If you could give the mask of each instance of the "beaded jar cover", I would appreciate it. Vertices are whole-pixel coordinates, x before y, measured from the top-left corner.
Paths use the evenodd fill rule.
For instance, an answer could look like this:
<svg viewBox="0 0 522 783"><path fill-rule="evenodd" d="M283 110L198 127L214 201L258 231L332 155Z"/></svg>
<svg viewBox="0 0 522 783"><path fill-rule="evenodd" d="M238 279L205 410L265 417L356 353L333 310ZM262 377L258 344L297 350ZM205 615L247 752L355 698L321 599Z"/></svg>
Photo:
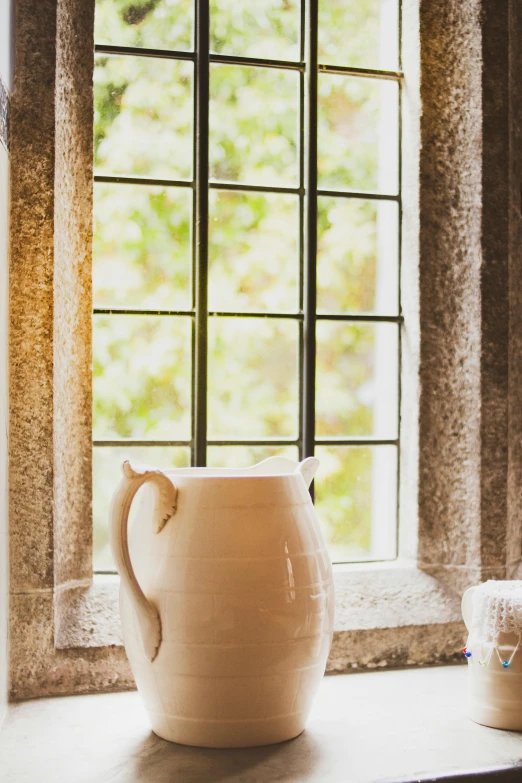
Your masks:
<svg viewBox="0 0 522 783"><path fill-rule="evenodd" d="M498 581L490 580L478 586L473 595L473 616L472 635L480 636L484 641L497 644L500 633L512 633L518 636L522 635L522 580L504 581Z"/></svg>

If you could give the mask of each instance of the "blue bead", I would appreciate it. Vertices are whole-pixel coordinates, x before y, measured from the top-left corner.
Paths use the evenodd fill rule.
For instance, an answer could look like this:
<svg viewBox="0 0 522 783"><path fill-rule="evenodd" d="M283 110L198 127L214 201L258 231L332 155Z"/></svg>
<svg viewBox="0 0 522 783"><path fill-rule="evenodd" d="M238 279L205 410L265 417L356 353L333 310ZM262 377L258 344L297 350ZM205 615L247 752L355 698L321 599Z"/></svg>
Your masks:
<svg viewBox="0 0 522 783"><path fill-rule="evenodd" d="M509 664L509 662L508 661L504 661L502 665L503 665L504 668L508 668Z"/></svg>
<svg viewBox="0 0 522 783"><path fill-rule="evenodd" d="M473 654L469 651L466 651L465 656L466 658L470 658L472 655Z"/></svg>

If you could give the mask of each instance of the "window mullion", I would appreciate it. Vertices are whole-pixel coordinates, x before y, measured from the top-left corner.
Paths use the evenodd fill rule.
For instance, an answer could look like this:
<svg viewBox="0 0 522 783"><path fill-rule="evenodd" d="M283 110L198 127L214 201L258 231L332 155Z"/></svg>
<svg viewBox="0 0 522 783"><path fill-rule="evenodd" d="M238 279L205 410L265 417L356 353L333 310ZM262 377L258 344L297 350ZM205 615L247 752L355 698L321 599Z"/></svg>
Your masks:
<svg viewBox="0 0 522 783"><path fill-rule="evenodd" d="M317 294L316 287L317 225L317 114L318 60L318 0L308 0L306 15L305 46L306 71L305 76L305 185L304 258L304 335L302 421L303 445L303 456L308 457L314 454L315 424L315 385L316 363L316 310Z"/></svg>
<svg viewBox="0 0 522 783"><path fill-rule="evenodd" d="M196 52L195 75L195 120L194 127L195 175L194 244L195 303L194 358L193 437L193 461L196 466L206 466L207 412L207 386L208 328L208 222L209 200L208 172L209 168L209 49L210 44L209 23L209 0L196 0Z"/></svg>
<svg viewBox="0 0 522 783"><path fill-rule="evenodd" d="M303 69L299 75L299 198L298 202L299 218L298 234L299 292L299 313L303 314L304 304L304 255L305 233L305 201L304 196L305 174L305 73ZM298 424L299 458L304 459L303 434L303 406L304 366L304 324L302 319L299 324L298 345L298 379L299 397ZM305 41L306 15L305 0L301 0L300 9L300 60L304 63L305 53Z"/></svg>

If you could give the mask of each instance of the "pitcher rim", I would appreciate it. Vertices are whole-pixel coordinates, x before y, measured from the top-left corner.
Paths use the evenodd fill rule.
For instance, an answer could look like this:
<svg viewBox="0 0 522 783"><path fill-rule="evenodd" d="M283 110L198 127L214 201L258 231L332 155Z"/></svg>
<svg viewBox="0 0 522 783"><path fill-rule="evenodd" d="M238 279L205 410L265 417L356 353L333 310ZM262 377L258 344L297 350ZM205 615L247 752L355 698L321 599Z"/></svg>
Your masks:
<svg viewBox="0 0 522 783"><path fill-rule="evenodd" d="M193 468L158 468L161 472L168 476L181 476L200 479L244 479L274 479L287 478L302 475L297 472L280 473L276 474L264 473L248 473L248 468L241 469L225 468L209 468L205 467Z"/></svg>
<svg viewBox="0 0 522 783"><path fill-rule="evenodd" d="M225 480L230 479L238 480L263 479L278 479L283 477L300 476L304 479L306 485L309 486L315 475L319 462L316 457L309 457L299 462L283 457L270 457L250 467L238 468L216 467L197 467L193 466L161 468L149 465L136 465L125 459L122 465L123 474L129 478L150 473L161 473L172 480L177 477L206 480L211 479Z"/></svg>

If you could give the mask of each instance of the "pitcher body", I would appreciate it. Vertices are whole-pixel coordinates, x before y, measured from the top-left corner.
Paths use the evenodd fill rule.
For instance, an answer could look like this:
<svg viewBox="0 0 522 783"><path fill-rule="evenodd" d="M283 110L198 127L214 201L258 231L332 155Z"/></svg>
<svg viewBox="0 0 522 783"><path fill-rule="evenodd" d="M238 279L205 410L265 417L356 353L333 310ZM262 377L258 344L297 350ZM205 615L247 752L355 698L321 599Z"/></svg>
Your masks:
<svg viewBox="0 0 522 783"><path fill-rule="evenodd" d="M120 493L145 484L138 512L128 530L129 564L118 550L118 533L128 512L115 497L113 528L114 549L122 579L120 601L124 643L139 692L143 698L155 734L178 743L211 747L241 747L277 743L300 734L325 670L333 629L333 585L331 564L308 489L305 469L296 471L292 462L275 458L249 471L228 472L208 469L160 471L134 470L128 465ZM150 612L136 600L135 588L121 573L130 564Z"/></svg>

